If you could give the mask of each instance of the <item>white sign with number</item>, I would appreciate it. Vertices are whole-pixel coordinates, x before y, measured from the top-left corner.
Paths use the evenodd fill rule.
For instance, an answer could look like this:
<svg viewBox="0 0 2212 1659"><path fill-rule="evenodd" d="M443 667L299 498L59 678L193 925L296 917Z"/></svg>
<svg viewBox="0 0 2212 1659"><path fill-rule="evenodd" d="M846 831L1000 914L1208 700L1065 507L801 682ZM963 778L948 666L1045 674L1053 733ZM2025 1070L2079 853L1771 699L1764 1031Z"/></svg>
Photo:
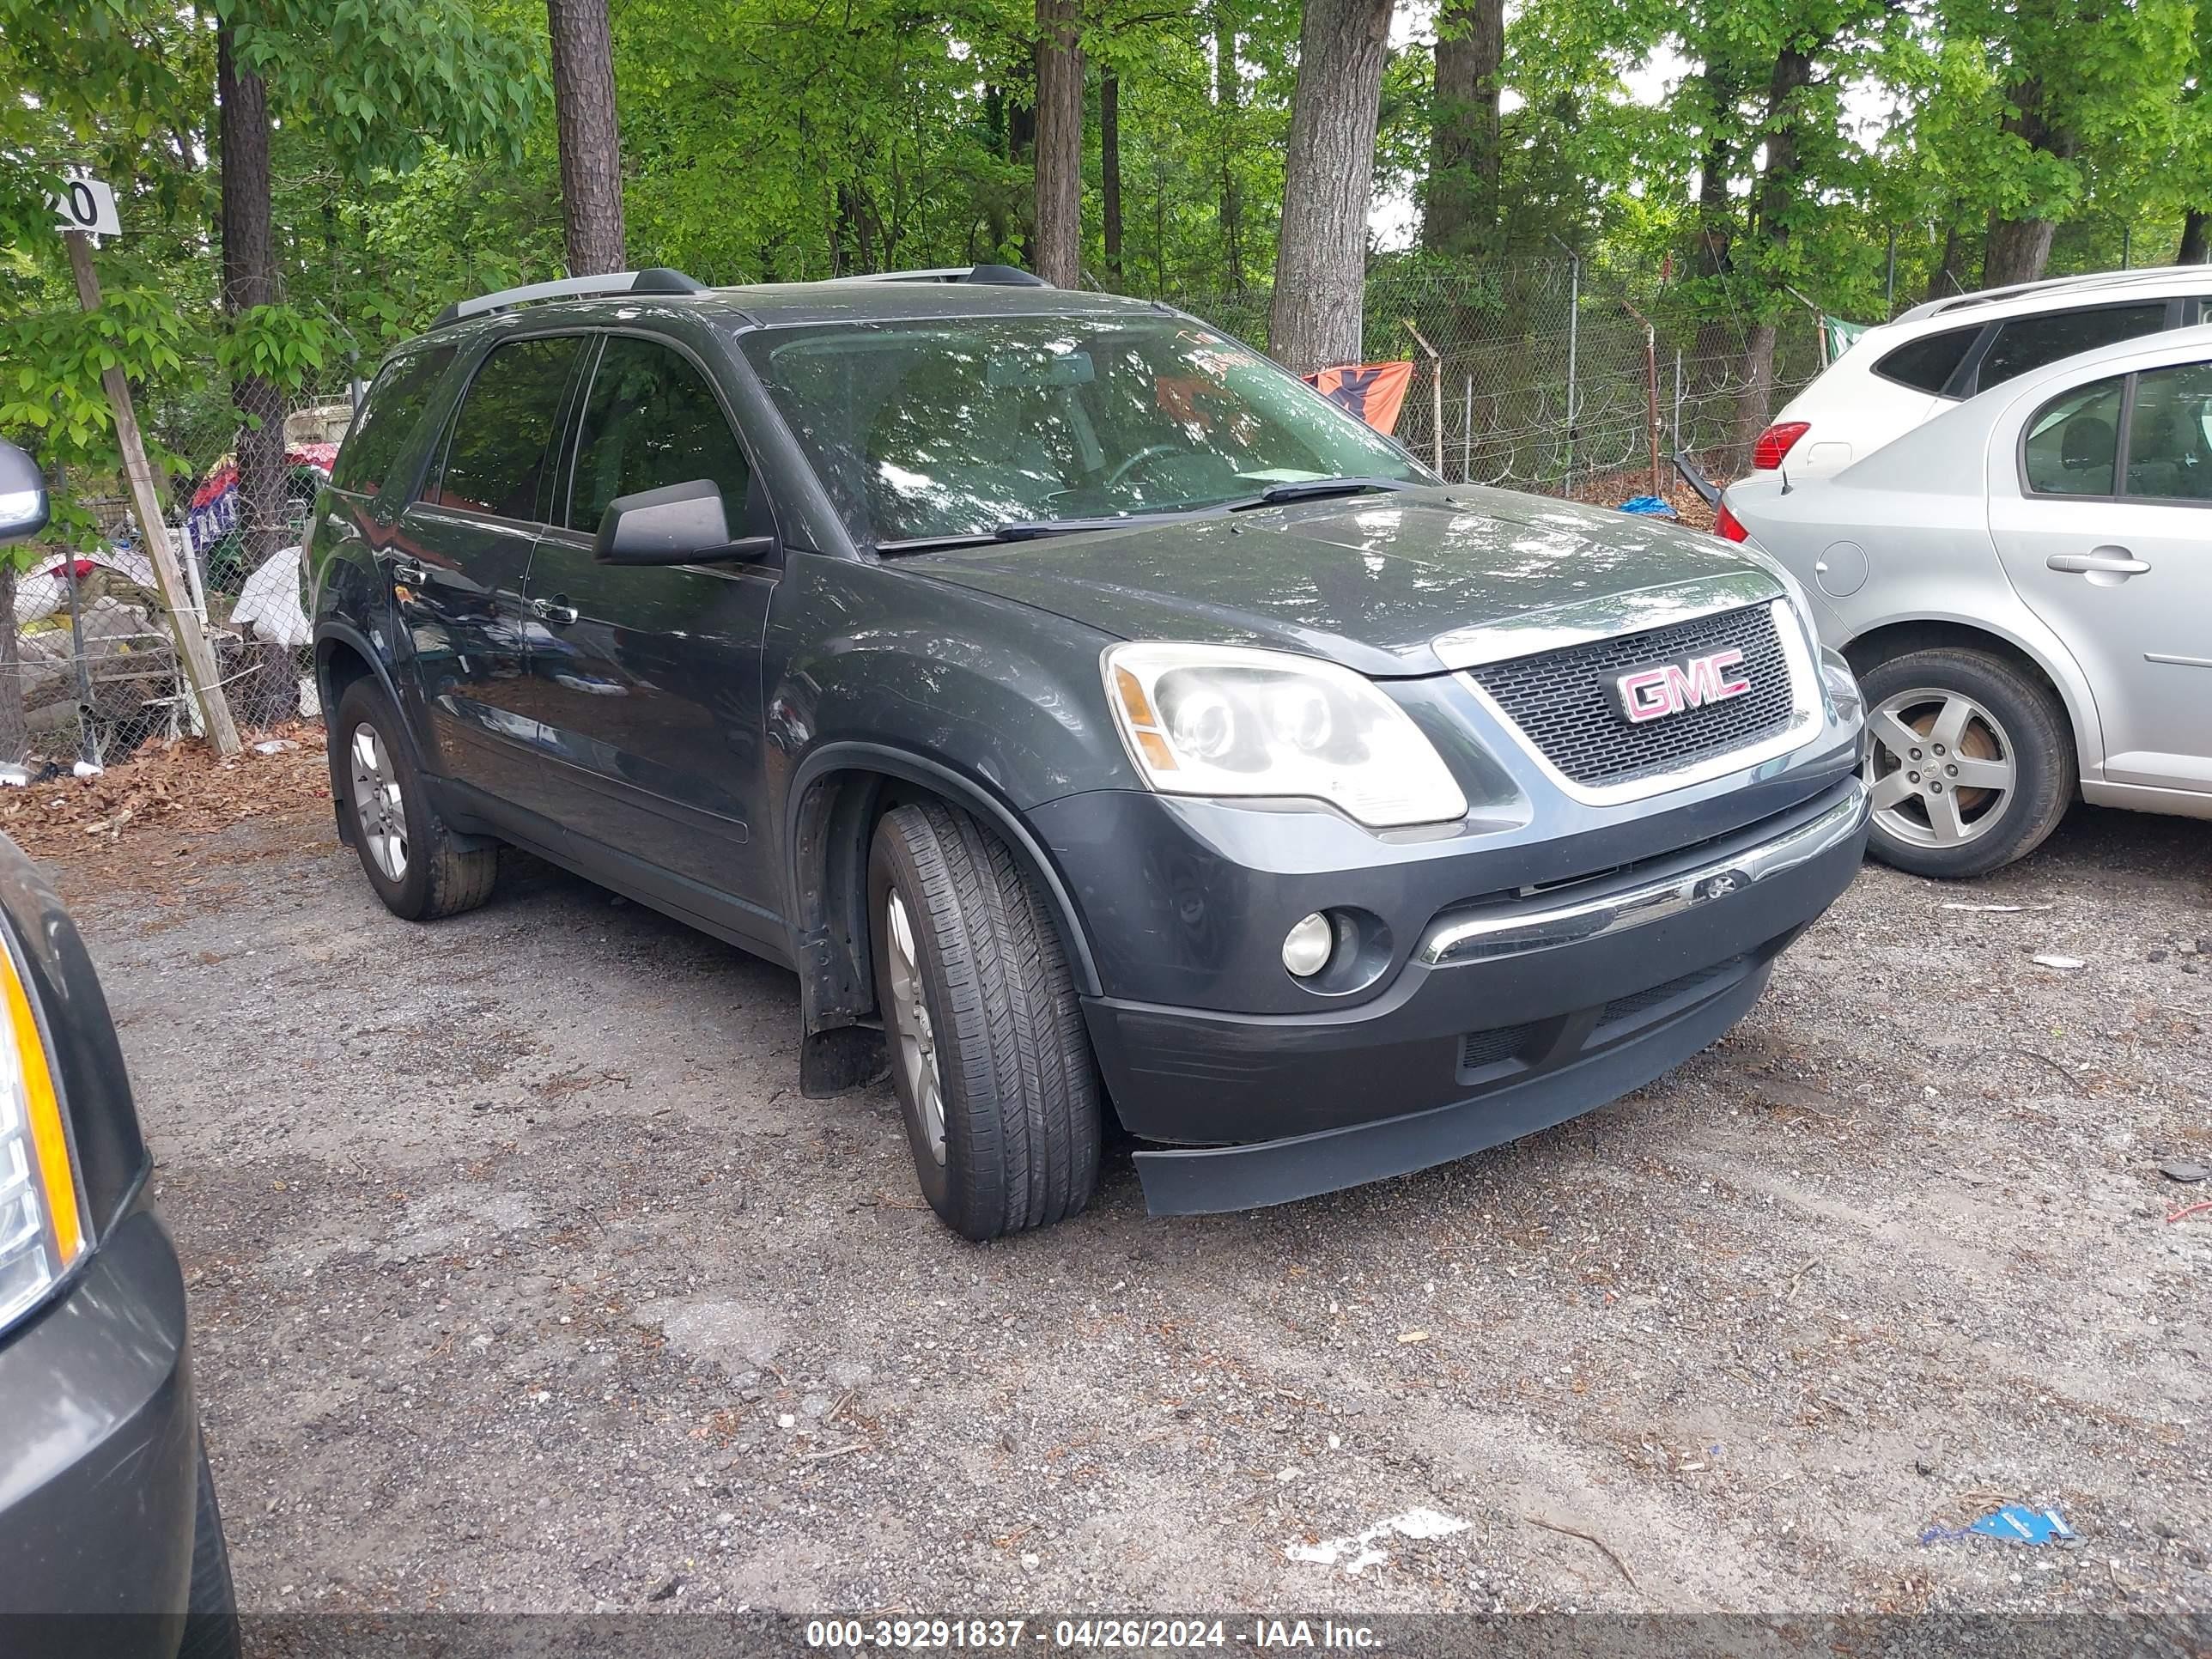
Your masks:
<svg viewBox="0 0 2212 1659"><path fill-rule="evenodd" d="M83 173L74 173L68 179L62 192L49 198L58 215L59 229L103 235L119 235L120 226L114 192L111 185Z"/></svg>

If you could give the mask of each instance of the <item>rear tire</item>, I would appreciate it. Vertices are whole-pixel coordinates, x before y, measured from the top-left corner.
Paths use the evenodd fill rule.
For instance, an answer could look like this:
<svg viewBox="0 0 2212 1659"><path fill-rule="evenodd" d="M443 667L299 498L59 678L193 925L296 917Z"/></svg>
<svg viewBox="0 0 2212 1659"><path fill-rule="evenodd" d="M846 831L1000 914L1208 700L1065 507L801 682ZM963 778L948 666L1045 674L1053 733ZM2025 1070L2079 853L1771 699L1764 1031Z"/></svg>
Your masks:
<svg viewBox="0 0 2212 1659"><path fill-rule="evenodd" d="M1101 1085L1071 975L1049 912L1005 844L965 813L931 803L896 807L880 821L872 846L868 884L872 954L895 1085L922 1192L941 1218L968 1239L981 1241L1060 1221L1081 1212L1096 1189L1101 1144Z"/></svg>
<svg viewBox="0 0 2212 1659"><path fill-rule="evenodd" d="M433 920L477 908L490 896L497 872L497 845L457 835L438 817L397 710L375 679L364 676L345 687L328 731L335 752L332 780L338 791L337 807L367 877L389 910L410 921Z"/></svg>
<svg viewBox="0 0 2212 1659"><path fill-rule="evenodd" d="M191 1574L184 1633L177 1659L238 1659L241 1650L240 1632L227 1545L204 1443L198 1458L198 1481Z"/></svg>
<svg viewBox="0 0 2212 1659"><path fill-rule="evenodd" d="M1912 873L1945 880L1980 876L2022 857L2038 847L2060 823L2075 796L2077 761L2064 709L2049 689L2002 655L1972 648L1940 647L1905 653L1875 664L1861 678L1869 714L1865 780L1875 799L1869 849L1884 862Z"/></svg>

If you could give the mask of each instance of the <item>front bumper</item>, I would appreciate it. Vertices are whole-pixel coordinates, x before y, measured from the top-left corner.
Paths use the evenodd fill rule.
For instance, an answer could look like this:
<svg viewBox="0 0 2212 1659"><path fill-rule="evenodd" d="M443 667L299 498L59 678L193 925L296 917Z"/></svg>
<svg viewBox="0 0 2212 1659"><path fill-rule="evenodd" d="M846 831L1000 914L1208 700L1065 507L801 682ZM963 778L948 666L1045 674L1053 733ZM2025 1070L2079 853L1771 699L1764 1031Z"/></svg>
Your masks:
<svg viewBox="0 0 2212 1659"><path fill-rule="evenodd" d="M1852 776L1799 807L1737 833L1560 891L1455 908L1437 916L1386 994L1357 1006L1312 1015L1243 1015L1095 997L1085 1005L1099 1062L1123 1123L1135 1135L1192 1148L1138 1152L1138 1170L1153 1213L1208 1212L1282 1202L1424 1168L1498 1145L1607 1103L1660 1075L1717 1038L1757 1000L1777 957L1847 885L1863 858L1869 811L1864 787Z"/></svg>
<svg viewBox="0 0 2212 1659"><path fill-rule="evenodd" d="M159 1219L142 1201L108 1231L72 1286L0 1346L0 1616L69 1614L46 1632L57 1645L117 1653L174 1654L181 1637L192 1559L198 1439L187 1357L185 1294L174 1249Z"/></svg>

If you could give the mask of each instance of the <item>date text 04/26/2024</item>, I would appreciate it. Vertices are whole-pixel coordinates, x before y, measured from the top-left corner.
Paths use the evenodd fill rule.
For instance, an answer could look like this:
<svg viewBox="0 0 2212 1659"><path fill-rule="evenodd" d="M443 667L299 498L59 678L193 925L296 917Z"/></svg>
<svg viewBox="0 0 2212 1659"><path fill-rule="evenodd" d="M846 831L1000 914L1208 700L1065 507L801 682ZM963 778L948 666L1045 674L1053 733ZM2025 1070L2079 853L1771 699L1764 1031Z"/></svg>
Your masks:
<svg viewBox="0 0 2212 1659"><path fill-rule="evenodd" d="M1378 1646L1376 1633L1367 1626L1322 1620L1255 1618L1241 1627L1222 1620L1103 1617L1075 1619L830 1619L808 1620L804 1634L808 1648L902 1650L1017 1649L1030 1644L1048 1645L1056 1650L1092 1650L1219 1649L1231 1644L1261 1650L1367 1650Z"/></svg>

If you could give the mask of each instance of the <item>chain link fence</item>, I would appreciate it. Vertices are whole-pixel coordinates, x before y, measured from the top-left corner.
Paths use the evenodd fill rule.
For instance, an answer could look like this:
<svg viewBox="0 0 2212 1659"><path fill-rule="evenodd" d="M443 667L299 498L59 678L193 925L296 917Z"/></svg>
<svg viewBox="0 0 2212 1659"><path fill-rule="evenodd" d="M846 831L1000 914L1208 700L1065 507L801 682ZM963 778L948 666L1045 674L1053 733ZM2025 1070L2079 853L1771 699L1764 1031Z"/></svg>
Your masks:
<svg viewBox="0 0 2212 1659"><path fill-rule="evenodd" d="M1695 500L1677 481L1671 458L1689 455L1710 477L1723 483L1748 471L1750 446L1776 409L1822 368L1819 313L1799 304L1772 319L1702 314L1660 272L1623 271L1576 257L1552 260L1378 265L1366 287L1363 352L1365 361L1409 360L1416 368L1395 435L1449 479L1614 502L1643 494ZM1267 343L1269 295L1262 289L1236 294L1181 294L1159 296L1258 347Z"/></svg>
<svg viewBox="0 0 2212 1659"><path fill-rule="evenodd" d="M16 760L31 777L117 763L146 746L198 732L199 714L179 667L170 612L118 477L63 479L63 497L93 520L94 534L71 542L51 538L14 548L0 577L0 765ZM172 412L164 447L183 463L162 480L167 535L183 575L186 600L205 627L236 724L247 732L316 714L299 552L312 507L351 415L345 399L311 396L272 404L263 429L282 424L281 491L257 514L242 503L237 459L240 437L256 434L228 404L179 430Z"/></svg>

